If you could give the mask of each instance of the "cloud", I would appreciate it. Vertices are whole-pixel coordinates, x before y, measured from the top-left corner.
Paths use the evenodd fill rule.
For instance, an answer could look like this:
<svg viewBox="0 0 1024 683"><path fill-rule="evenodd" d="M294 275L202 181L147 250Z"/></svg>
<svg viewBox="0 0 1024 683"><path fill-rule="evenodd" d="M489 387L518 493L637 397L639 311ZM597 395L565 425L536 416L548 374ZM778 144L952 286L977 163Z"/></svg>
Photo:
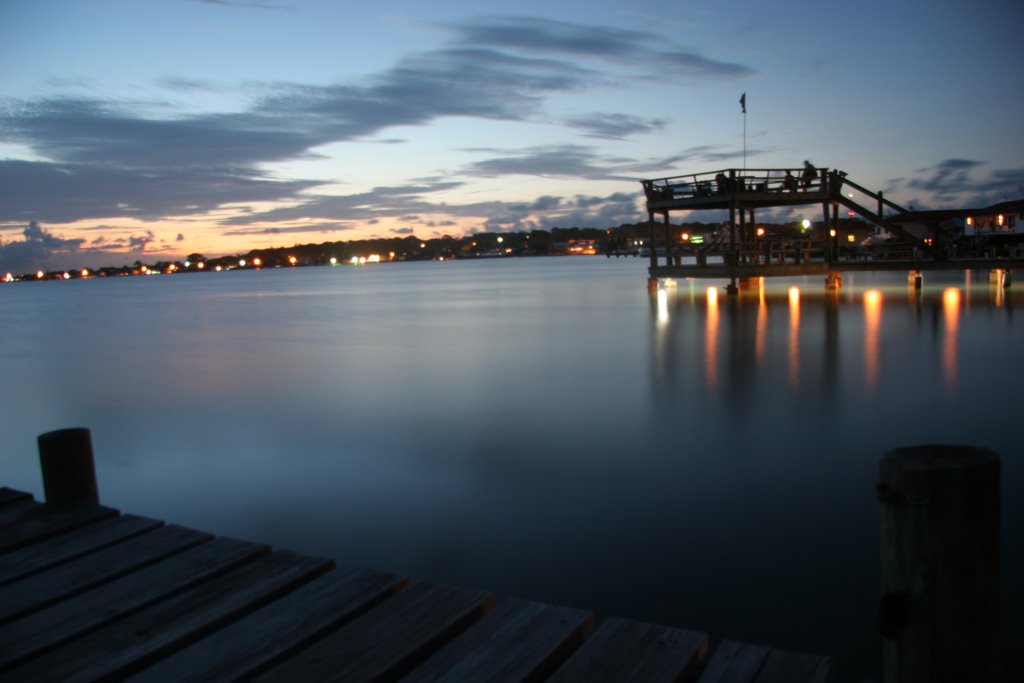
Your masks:
<svg viewBox="0 0 1024 683"><path fill-rule="evenodd" d="M756 70L743 65L715 60L686 49L658 49L650 46L665 44L664 36L617 28L588 25L536 18L510 17L487 17L450 26L458 43L521 50L534 54L552 54L575 59L586 58L641 68L648 77L660 78L682 76L717 79L746 77L756 74Z"/></svg>
<svg viewBox="0 0 1024 683"><path fill-rule="evenodd" d="M85 219L122 217L149 218L205 213L227 203L291 199L321 183L300 180L284 181L273 180L257 171L241 168L160 168L135 171L99 163L58 163L0 159L0 221L40 220L49 223L62 223Z"/></svg>
<svg viewBox="0 0 1024 683"><path fill-rule="evenodd" d="M47 269L51 267L62 268L79 256L81 248L86 240L81 238L64 239L42 228L37 221L32 221L21 231L25 240L9 242L0 246L0 270L19 274L41 268Z"/></svg>
<svg viewBox="0 0 1024 683"><path fill-rule="evenodd" d="M982 208L1008 199L1019 198L1024 194L1024 167L1013 169L992 169L985 175L981 174L986 162L959 158L948 158L930 167L918 169L916 176L902 181L903 186L926 194L911 201L918 207L940 206L944 208ZM894 184L898 185L902 182L895 179Z"/></svg>
<svg viewBox="0 0 1024 683"><path fill-rule="evenodd" d="M295 11L294 7L277 3L264 2L260 0L193 0L193 2L234 8L255 9L260 9L286 11Z"/></svg>
<svg viewBox="0 0 1024 683"><path fill-rule="evenodd" d="M480 177L496 177L506 175L524 175L588 179L592 180L601 179L630 180L630 176L624 176L617 172L616 168L605 165L602 161L590 148L578 145L562 145L529 148L512 152L505 156L495 157L470 164L459 171L464 175Z"/></svg>
<svg viewBox="0 0 1024 683"><path fill-rule="evenodd" d="M341 223L331 222L291 226L278 226L262 228L242 228L225 231L223 234L227 236L269 235L303 233L325 233L352 230L353 226Z"/></svg>
<svg viewBox="0 0 1024 683"><path fill-rule="evenodd" d="M270 92L239 112L182 113L162 103L133 103L69 96L27 101L7 100L0 108L0 138L32 149L34 160L0 159L0 221L67 223L87 219L125 217L157 219L169 216L202 215L229 204L288 201L294 206L238 218L237 225L252 225L254 216L267 221L321 218L367 221L396 215L389 202L402 214L438 208L418 197L441 188L379 188L365 195L333 197L308 193L324 183L304 179L278 180L266 173L266 165L312 157L316 149L331 143L366 140L392 127L424 125L445 117L552 122L544 107L549 97L615 83L626 88L633 79L677 75L713 80L751 75L754 70L673 46L660 36L614 28L528 18L490 17L446 26L452 41L439 49L410 54L387 69L355 82L327 85L277 83L265 86ZM468 165L461 172L476 177L522 174L585 179L625 179L620 171L582 146L565 146L508 153ZM663 129L666 121L613 112L566 118L561 123L592 137L610 139ZM244 8L280 9L286 6L255 0L207 0L207 4ZM179 78L164 79L176 88L207 88L210 84Z"/></svg>
<svg viewBox="0 0 1024 683"><path fill-rule="evenodd" d="M633 134L657 132L664 129L668 122L664 119L654 119L622 114L591 114L591 115L567 119L566 122L569 126L582 129L587 136L598 138L619 140Z"/></svg>

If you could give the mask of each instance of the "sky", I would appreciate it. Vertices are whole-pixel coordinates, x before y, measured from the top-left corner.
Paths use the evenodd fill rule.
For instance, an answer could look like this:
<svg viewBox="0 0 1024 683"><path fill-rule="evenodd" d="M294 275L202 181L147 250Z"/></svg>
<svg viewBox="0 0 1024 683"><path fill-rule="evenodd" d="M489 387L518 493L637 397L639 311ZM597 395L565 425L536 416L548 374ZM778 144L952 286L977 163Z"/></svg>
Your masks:
<svg viewBox="0 0 1024 683"><path fill-rule="evenodd" d="M845 170L853 181L913 208L964 208L1023 198L1024 5L1017 0L748 1L522 0L515 2L286 0L0 0L0 271L88 267L248 252L252 248L411 235L424 239L477 232L610 226L647 220L639 180L733 168L798 168L807 158L818 166ZM798 216L781 212L758 220L791 220Z"/></svg>

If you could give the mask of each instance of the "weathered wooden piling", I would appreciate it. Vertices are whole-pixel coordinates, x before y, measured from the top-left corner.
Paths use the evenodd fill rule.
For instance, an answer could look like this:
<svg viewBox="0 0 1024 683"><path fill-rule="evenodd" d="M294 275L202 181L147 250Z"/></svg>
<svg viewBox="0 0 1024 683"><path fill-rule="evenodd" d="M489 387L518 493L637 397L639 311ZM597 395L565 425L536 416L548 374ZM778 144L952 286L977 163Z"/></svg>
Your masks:
<svg viewBox="0 0 1024 683"><path fill-rule="evenodd" d="M1000 462L997 454L985 448L930 445L892 450L880 462L877 493L881 508L882 598L879 614L879 628L883 636L883 662L885 683L989 681L999 680L1001 665L999 622Z"/></svg>
<svg viewBox="0 0 1024 683"><path fill-rule="evenodd" d="M68 428L42 434L37 438L46 503L57 505L88 504L99 505L99 499L90 430L86 428Z"/></svg>

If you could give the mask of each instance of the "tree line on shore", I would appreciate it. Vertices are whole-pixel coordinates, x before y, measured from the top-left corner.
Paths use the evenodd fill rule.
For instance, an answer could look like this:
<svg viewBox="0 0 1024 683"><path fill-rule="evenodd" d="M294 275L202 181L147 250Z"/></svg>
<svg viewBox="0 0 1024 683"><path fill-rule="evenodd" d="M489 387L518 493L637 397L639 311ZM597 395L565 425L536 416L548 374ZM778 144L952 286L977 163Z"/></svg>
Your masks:
<svg viewBox="0 0 1024 683"><path fill-rule="evenodd" d="M344 264L383 261L406 261L521 256L544 256L571 253L569 246L584 243L594 246L588 253L618 253L648 237L649 226L647 221L610 228L573 227L513 232L481 232L457 237L448 235L426 239L410 236L316 243L257 249L242 253L209 257L195 252L179 260L159 260L148 264L139 259L129 265L76 270L44 271L21 275L7 274L6 281L137 275ZM671 230L708 235L721 229L721 223L689 223L669 226ZM771 225L774 232L799 232L799 223ZM663 224L658 224L658 232L663 234Z"/></svg>

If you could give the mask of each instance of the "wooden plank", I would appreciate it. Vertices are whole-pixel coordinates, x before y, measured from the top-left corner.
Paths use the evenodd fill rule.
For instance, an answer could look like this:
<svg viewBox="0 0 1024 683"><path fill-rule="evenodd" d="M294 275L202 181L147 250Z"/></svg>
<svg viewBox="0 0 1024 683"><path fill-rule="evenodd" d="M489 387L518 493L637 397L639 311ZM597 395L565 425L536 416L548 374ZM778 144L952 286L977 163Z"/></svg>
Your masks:
<svg viewBox="0 0 1024 683"><path fill-rule="evenodd" d="M826 656L795 653L772 649L766 646L723 640L700 678L698 683L829 683L834 680L835 673L832 659Z"/></svg>
<svg viewBox="0 0 1024 683"><path fill-rule="evenodd" d="M42 506L30 497L26 498L13 499L6 504L0 507L0 527L13 524L24 512Z"/></svg>
<svg viewBox="0 0 1024 683"><path fill-rule="evenodd" d="M489 681L521 681L542 680L552 673L593 630L594 618L590 612L515 599L500 602L495 610L473 625L403 679L403 683L427 683L473 681L482 683Z"/></svg>
<svg viewBox="0 0 1024 683"><path fill-rule="evenodd" d="M409 671L471 624L493 608L493 597L488 593L435 584L416 583L256 680L263 681L346 681L393 680Z"/></svg>
<svg viewBox="0 0 1024 683"><path fill-rule="evenodd" d="M834 661L828 656L787 652L772 650L769 654L763 666L755 679L755 683L831 683L835 678Z"/></svg>
<svg viewBox="0 0 1024 683"><path fill-rule="evenodd" d="M6 645L0 649L0 670L50 649L162 600L189 589L268 552L268 547L224 538L218 538L95 589L9 623L0 626L0 641Z"/></svg>
<svg viewBox="0 0 1024 683"><path fill-rule="evenodd" d="M249 563L158 604L98 630L93 630L85 636L0 675L0 679L31 683L37 681L83 681L118 680L232 622L329 570L333 565L332 561L301 556L287 551L280 551Z"/></svg>
<svg viewBox="0 0 1024 683"><path fill-rule="evenodd" d="M133 515L122 515L49 540L34 544L12 552L0 555L0 586L41 571L47 570L136 535L162 526L163 522Z"/></svg>
<svg viewBox="0 0 1024 683"><path fill-rule="evenodd" d="M665 681L693 681L706 659L708 650L708 636L703 633L670 627L612 618L605 621L577 652L551 677L550 681L612 681L654 683Z"/></svg>
<svg viewBox="0 0 1024 683"><path fill-rule="evenodd" d="M0 528L0 553L7 552L107 519L117 516L118 511L108 507L88 505L56 507L43 504L38 504L23 512L4 517L3 524Z"/></svg>
<svg viewBox="0 0 1024 683"><path fill-rule="evenodd" d="M0 508L12 503L26 500L31 501L33 498L32 494L14 489L5 486L0 488Z"/></svg>
<svg viewBox="0 0 1024 683"><path fill-rule="evenodd" d="M318 578L293 592L146 669L130 679L132 683L164 683L168 681L189 681L193 683L246 679L268 670L288 657L360 615L400 589L405 582L390 574L374 571L360 571L349 573L334 572Z"/></svg>
<svg viewBox="0 0 1024 683"><path fill-rule="evenodd" d="M752 683L764 664L770 652L770 648L765 646L741 643L730 641L723 641L715 652L700 678L698 683Z"/></svg>
<svg viewBox="0 0 1024 683"><path fill-rule="evenodd" d="M111 546L104 550L9 584L0 588L0 623L7 622L123 576L212 539L211 535L171 524Z"/></svg>

